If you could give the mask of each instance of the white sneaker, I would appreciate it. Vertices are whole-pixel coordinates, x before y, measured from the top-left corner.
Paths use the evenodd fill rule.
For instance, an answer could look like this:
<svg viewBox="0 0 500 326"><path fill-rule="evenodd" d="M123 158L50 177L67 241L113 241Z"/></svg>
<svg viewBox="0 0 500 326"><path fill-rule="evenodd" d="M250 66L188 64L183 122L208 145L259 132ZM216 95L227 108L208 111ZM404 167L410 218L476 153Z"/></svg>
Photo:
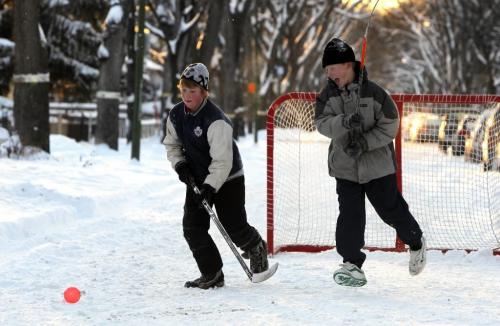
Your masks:
<svg viewBox="0 0 500 326"><path fill-rule="evenodd" d="M421 239L422 243L422 246L420 250L416 250L414 251L410 250L409 271L410 275L414 276L417 275L422 272L426 264L426 249L427 249L425 237L424 239L423 235Z"/></svg>
<svg viewBox="0 0 500 326"><path fill-rule="evenodd" d="M352 263L346 262L347 263L340 264L341 268L335 271L333 275L334 280L337 284L345 286L358 287L365 285L367 282L365 275L362 269Z"/></svg>

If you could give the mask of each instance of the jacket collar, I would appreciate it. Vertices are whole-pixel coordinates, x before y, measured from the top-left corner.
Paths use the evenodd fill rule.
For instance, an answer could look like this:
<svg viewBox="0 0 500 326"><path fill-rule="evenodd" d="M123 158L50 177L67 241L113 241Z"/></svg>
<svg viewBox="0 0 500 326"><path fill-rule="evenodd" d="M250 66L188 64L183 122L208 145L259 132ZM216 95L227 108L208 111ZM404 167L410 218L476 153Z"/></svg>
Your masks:
<svg viewBox="0 0 500 326"><path fill-rule="evenodd" d="M359 61L355 61L354 68L355 74L355 78L353 83L358 83L359 85L360 66L360 62ZM363 69L363 78L362 83L366 83L368 79L368 73L366 67L366 65Z"/></svg>
<svg viewBox="0 0 500 326"><path fill-rule="evenodd" d="M199 108L194 112L190 111L184 104L184 111L186 115L195 116L205 107L208 101L208 97L204 99L204 100L201 104Z"/></svg>
<svg viewBox="0 0 500 326"><path fill-rule="evenodd" d="M328 79L328 84L330 85L336 90L340 92L345 90L352 91L358 89L359 84L360 66L360 62L355 60L354 64L354 68L355 76L353 82L349 84L342 88L339 88L336 83L329 78ZM365 66L363 69L363 79L362 84L366 83L368 79L368 73Z"/></svg>

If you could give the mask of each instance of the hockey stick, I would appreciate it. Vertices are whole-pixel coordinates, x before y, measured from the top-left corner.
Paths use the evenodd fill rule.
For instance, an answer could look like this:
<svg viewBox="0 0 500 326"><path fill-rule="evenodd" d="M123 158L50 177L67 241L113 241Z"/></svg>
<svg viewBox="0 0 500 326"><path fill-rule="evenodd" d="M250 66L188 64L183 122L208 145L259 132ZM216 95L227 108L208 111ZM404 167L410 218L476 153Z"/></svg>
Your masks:
<svg viewBox="0 0 500 326"><path fill-rule="evenodd" d="M359 85L358 92L358 102L356 106L355 113L360 115L360 110L362 91L362 86L364 75L364 70L366 54L367 44L367 36L370 25L371 20L374 15L375 9L378 4L379 0L377 0L373 8L369 17L368 21L363 38L362 43L361 56L359 72L358 81ZM354 147L357 142L359 137L363 134L363 130L362 126L352 130L349 134L351 141L346 147L347 148Z"/></svg>
<svg viewBox="0 0 500 326"><path fill-rule="evenodd" d="M263 272L259 273L253 273L248 267L232 241L229 236L227 232L223 226L215 213L210 206L206 199L202 198L202 204L204 208L214 222L228 245L235 256L248 277L252 283L257 283L262 282L268 279L274 275L278 267L278 263L276 263L267 270ZM191 182L191 186L197 195L202 195L199 189L194 182Z"/></svg>
<svg viewBox="0 0 500 326"><path fill-rule="evenodd" d="M360 64L359 79L358 100L359 101L357 106L356 107L356 113L359 113L360 107L361 93L362 85L364 74L364 70L366 54L367 42L367 36L371 21L372 17L374 16L374 12L378 4L379 0L377 0L373 8L369 17L368 21L363 38L362 43L361 57Z"/></svg>

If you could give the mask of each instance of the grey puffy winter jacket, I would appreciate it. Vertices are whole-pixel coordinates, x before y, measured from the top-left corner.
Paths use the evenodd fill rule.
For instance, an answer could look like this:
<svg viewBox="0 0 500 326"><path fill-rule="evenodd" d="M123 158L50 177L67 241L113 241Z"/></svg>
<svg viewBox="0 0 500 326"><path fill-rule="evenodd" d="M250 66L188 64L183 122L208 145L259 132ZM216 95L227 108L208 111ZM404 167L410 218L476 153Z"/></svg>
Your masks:
<svg viewBox="0 0 500 326"><path fill-rule="evenodd" d="M356 160L347 155L343 150L349 142L349 131L342 122L345 116L355 112L358 101L358 83L352 83L343 89L339 89L333 81L329 80L327 86L321 91L316 100L315 117L315 125L319 132L331 139L328 156L328 168L331 176L356 182L363 184L380 177L395 173L396 165L393 141L396 136L399 125L399 118L397 108L389 95L381 87L367 79L365 71L360 104L360 112L363 117L363 135L368 146L367 150ZM355 63L356 76L354 80L358 80L359 62Z"/></svg>

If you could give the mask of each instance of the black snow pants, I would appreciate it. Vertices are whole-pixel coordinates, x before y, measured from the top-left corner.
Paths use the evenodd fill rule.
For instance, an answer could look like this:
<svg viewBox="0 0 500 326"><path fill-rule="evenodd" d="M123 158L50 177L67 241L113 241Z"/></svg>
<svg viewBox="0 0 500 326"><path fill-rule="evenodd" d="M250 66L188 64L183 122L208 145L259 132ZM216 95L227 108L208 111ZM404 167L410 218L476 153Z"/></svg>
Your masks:
<svg viewBox="0 0 500 326"><path fill-rule="evenodd" d="M395 229L398 237L406 244L412 247L420 247L422 232L417 222L410 212L407 204L397 187L396 178L396 173L369 181L366 185L342 179L336 178L337 183L336 190L338 195L339 207L339 214L336 227L336 241L337 251L343 258L344 262L350 262L361 267L367 256L361 250L365 244L364 237L366 220L365 201L365 193L377 213L385 223L389 225Z"/></svg>
<svg viewBox="0 0 500 326"><path fill-rule="evenodd" d="M236 246L245 251L249 250L259 244L262 239L257 230L248 224L245 208L245 190L244 175L226 182L213 197L213 202L218 217L225 229ZM184 236L197 263L200 272L204 275L214 274L222 268L223 264L220 254L212 238L208 232L210 225L210 217L204 208L199 206L196 201L194 191L189 187L187 187L183 220L183 228Z"/></svg>

